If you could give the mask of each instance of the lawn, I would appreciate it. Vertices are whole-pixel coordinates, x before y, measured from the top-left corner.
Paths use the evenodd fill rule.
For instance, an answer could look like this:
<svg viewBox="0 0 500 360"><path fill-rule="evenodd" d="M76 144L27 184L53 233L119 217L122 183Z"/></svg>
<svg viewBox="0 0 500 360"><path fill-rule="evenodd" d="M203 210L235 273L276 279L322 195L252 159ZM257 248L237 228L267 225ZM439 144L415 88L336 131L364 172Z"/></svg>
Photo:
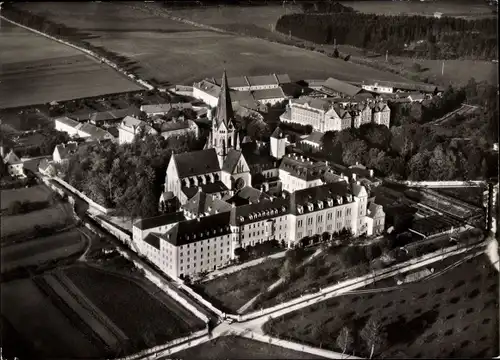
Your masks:
<svg viewBox="0 0 500 360"><path fill-rule="evenodd" d="M0 75L0 93L4 94L0 99L0 108L5 108L47 103L53 101L57 101L140 89L140 87L107 66L75 49L3 21L0 31L0 46L2 50L0 54L0 63L2 63L2 71Z"/></svg>
<svg viewBox="0 0 500 360"><path fill-rule="evenodd" d="M284 258L278 259L271 259L259 264L228 275L222 276L210 281L194 285L195 290L201 294L217 307L226 309L233 313L255 296L279 279L279 270L284 262Z"/></svg>
<svg viewBox="0 0 500 360"><path fill-rule="evenodd" d="M131 339L134 339L136 347L141 347L157 345L188 334L203 325L192 314L169 298L165 298L161 301L133 281L111 273L93 268L72 266L64 270L65 274L86 296L97 307Z"/></svg>
<svg viewBox="0 0 500 360"><path fill-rule="evenodd" d="M349 326L355 338L356 355L367 357L370 353L359 337L359 331L371 317L379 319L385 339L385 345L375 351L375 356L383 358L397 357L402 358L448 358L452 357L473 358L490 358L498 355L498 274L483 254L433 279L409 284L405 287L391 291L360 295L348 295L335 298L273 320L265 325L266 332L286 338L332 349L339 351L335 341L342 326Z"/></svg>
<svg viewBox="0 0 500 360"><path fill-rule="evenodd" d="M2 210L7 209L12 202L16 201L25 202L23 201L36 202L40 202L47 201L51 198L52 192L44 185L38 185L27 188L13 189L5 190L1 190L0 195L0 202Z"/></svg>
<svg viewBox="0 0 500 360"><path fill-rule="evenodd" d="M73 221L71 214L70 205L60 203L53 206L40 210L18 215L8 216L1 216L2 225L0 231L2 239L26 233L31 233L36 226L47 228L54 227L59 227L65 224Z"/></svg>
<svg viewBox="0 0 500 360"><path fill-rule="evenodd" d="M1 315L6 318L10 324L23 339L31 344L37 354L36 358L102 358L105 354L102 349L98 347L85 337L83 333L73 326L70 321L40 290L31 279L24 279L1 284Z"/></svg>
<svg viewBox="0 0 500 360"><path fill-rule="evenodd" d="M438 192L453 197L471 204L476 206L483 207L483 192L487 190L486 188L482 187L472 187L468 188L455 188L437 189Z"/></svg>
<svg viewBox="0 0 500 360"><path fill-rule="evenodd" d="M241 337L233 336L225 336L173 354L171 358L180 359L205 359L209 360L226 359L307 359L322 359L322 357L317 356L292 350L262 342Z"/></svg>
<svg viewBox="0 0 500 360"><path fill-rule="evenodd" d="M100 46L128 58L136 63L138 75L145 78L154 78L161 82L167 82L171 84L188 84L206 77L221 76L224 67L230 76L278 73L288 73L293 81L308 78L325 78L332 76L347 80L362 80L368 78L375 78L387 80L403 80L400 76L328 57L322 54L258 39L214 32L171 20L163 12L146 10L141 12L123 4L99 3L46 3L42 4L28 3L16 5L39 14L47 15L49 19L84 31L94 37L86 40L96 46ZM254 7L247 9L250 13L268 10ZM144 6L141 2L133 6ZM235 21L239 21L237 17L232 17Z"/></svg>
<svg viewBox="0 0 500 360"><path fill-rule="evenodd" d="M46 262L68 257L82 251L86 244L82 234L76 229L67 231L50 236L2 247L0 256L2 273L20 267L34 266Z"/></svg>

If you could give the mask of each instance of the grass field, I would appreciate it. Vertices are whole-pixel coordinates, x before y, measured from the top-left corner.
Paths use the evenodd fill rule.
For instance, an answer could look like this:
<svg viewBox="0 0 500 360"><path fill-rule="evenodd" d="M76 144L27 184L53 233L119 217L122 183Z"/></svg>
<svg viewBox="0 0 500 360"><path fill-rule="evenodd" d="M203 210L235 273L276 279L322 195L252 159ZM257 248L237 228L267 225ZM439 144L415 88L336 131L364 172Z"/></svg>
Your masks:
<svg viewBox="0 0 500 360"><path fill-rule="evenodd" d="M242 306L255 296L279 279L279 270L284 261L284 257L279 259L271 259L252 267L247 268L231 274L214 279L210 281L195 285L195 289L204 296L216 306L220 306L229 310L234 313Z"/></svg>
<svg viewBox="0 0 500 360"><path fill-rule="evenodd" d="M295 351L281 347L245 338L233 336L225 336L185 350L173 354L171 358L180 359L205 359L209 360L226 359L307 359L323 359L321 357L306 353Z"/></svg>
<svg viewBox="0 0 500 360"><path fill-rule="evenodd" d="M403 288L392 291L360 295L348 295L335 298L273 320L265 325L266 332L312 344L338 350L335 341L342 326L350 326L356 335L372 315L378 317L383 325L387 340L385 346L376 352L375 356L383 358L397 357L414 358L426 357L435 358L450 358L454 357L471 358L490 358L498 355L498 274L483 254L431 280L409 284ZM357 356L368 356L369 353L361 340L357 338L355 347ZM384 286L394 285L394 279L390 285L387 280Z"/></svg>
<svg viewBox="0 0 500 360"><path fill-rule="evenodd" d="M154 297L143 288L134 282L116 275L92 268L74 266L64 270L65 275L80 289L93 304L106 314L108 318L130 338L140 343L145 343L150 346L159 344L187 334L194 329L198 329L204 325L190 313L171 299L166 297L160 300Z"/></svg>
<svg viewBox="0 0 500 360"><path fill-rule="evenodd" d="M92 58L85 55L77 50L3 21L0 31L0 46L2 50L0 54L0 63L2 63L2 71L0 75L0 91L3 95L0 99L0 108L23 106L97 95L141 89L140 87L119 74L112 69Z"/></svg>
<svg viewBox="0 0 500 360"><path fill-rule="evenodd" d="M3 247L0 256L1 262L1 269L2 273L18 267L23 267L37 265L49 261L68 257L83 250L85 246L85 242L82 234L76 229L72 229L58 234L21 243Z"/></svg>
<svg viewBox="0 0 500 360"><path fill-rule="evenodd" d="M77 28L93 36L86 41L129 58L137 63L139 75L145 78L154 78L162 82L189 84L205 77L220 76L224 67L230 76L276 73L288 73L294 81L307 78L325 78L332 76L347 80L361 80L367 78L377 78L387 80L403 80L401 76L376 70L337 59L333 59L321 54L262 40L213 32L178 22L151 12L135 10L126 6L101 2L103 3L27 3L17 5L36 13L47 15L50 20ZM249 8L248 12L266 11L266 8Z"/></svg>
<svg viewBox="0 0 500 360"><path fill-rule="evenodd" d="M40 290L31 279L24 279L1 284L1 313L9 322L22 338L32 344L37 354L36 358L98 358L103 356L102 349L97 347L78 330L74 327L70 321Z"/></svg>
<svg viewBox="0 0 500 360"><path fill-rule="evenodd" d="M13 189L5 190L1 190L0 195L0 205L2 210L8 208L11 203L15 201L19 201L22 202L26 201L33 202L40 202L47 201L50 199L52 192L44 185L37 185L27 188Z"/></svg>
<svg viewBox="0 0 500 360"><path fill-rule="evenodd" d="M2 225L0 230L1 238L32 231L35 226L45 227L58 226L67 222L71 219L71 211L68 204L57 204L50 207L40 210L18 215L8 216L1 216Z"/></svg>
<svg viewBox="0 0 500 360"><path fill-rule="evenodd" d="M340 3L362 13L373 13L383 15L409 15L434 16L434 12L442 12L442 16L461 17L471 19L486 17L493 17L494 15L485 1L418 1L415 0L411 1L352 1L346 2L340 1Z"/></svg>

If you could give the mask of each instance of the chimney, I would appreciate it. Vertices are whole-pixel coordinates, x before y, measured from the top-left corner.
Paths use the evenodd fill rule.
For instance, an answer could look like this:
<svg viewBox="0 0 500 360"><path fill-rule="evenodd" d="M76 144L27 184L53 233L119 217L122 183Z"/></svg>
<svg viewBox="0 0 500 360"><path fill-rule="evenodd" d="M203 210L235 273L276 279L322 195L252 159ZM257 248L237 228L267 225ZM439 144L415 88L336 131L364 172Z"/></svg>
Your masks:
<svg viewBox="0 0 500 360"><path fill-rule="evenodd" d="M374 176L374 171L371 169L369 169L369 176L372 177Z"/></svg>
<svg viewBox="0 0 500 360"><path fill-rule="evenodd" d="M354 172L352 175L351 174L353 180L356 181L357 176L356 175Z"/></svg>

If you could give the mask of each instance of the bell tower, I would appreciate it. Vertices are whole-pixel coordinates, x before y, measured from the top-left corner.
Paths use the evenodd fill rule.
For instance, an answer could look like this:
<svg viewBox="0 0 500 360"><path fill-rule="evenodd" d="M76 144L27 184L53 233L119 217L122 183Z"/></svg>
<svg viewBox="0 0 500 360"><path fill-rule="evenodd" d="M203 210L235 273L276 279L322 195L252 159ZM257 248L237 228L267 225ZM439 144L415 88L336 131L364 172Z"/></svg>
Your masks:
<svg viewBox="0 0 500 360"><path fill-rule="evenodd" d="M224 70L222 78L220 94L219 95L218 102L214 119L212 121L212 132L211 136L212 140L212 148L215 148L219 157L224 160L229 150L237 147L237 133L234 125L235 121L230 94L230 90L228 84L226 71Z"/></svg>

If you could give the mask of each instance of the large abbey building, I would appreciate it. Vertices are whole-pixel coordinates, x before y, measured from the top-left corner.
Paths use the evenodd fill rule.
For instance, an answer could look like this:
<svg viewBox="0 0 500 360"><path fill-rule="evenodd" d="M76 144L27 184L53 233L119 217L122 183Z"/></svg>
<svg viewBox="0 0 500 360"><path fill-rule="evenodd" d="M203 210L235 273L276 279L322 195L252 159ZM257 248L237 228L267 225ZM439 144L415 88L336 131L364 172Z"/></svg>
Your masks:
<svg viewBox="0 0 500 360"><path fill-rule="evenodd" d="M277 241L288 247L294 247L304 242L348 229L355 235L380 233L384 229L385 215L381 206L376 204L356 178L348 179L335 176L326 163L313 161L297 154L286 154L286 137L278 127L272 135L269 144L261 144L257 142L241 143L235 124L227 77L224 71L211 133L204 150L177 154L172 156L167 168L163 193L160 200L160 206L170 199L177 198L181 205L181 211L135 222L133 229L133 239L141 253L168 275L174 277L191 276L226 266L235 258L235 250L269 241ZM271 184L278 184L279 191L273 196L265 193Z"/></svg>

